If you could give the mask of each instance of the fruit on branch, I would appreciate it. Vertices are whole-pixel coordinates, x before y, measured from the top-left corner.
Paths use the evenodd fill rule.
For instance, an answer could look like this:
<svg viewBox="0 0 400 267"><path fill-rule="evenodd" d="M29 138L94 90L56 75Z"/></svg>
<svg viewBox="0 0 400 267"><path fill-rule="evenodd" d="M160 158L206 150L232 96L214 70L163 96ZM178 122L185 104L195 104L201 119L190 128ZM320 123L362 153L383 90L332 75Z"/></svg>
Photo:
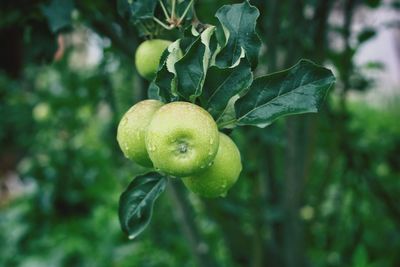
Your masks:
<svg viewBox="0 0 400 267"><path fill-rule="evenodd" d="M162 102L155 100L144 100L131 107L123 116L119 124L117 132L117 140L121 149L126 157L143 166L152 167L153 165L147 153L145 142L145 135L149 124L154 114L160 107L164 105Z"/></svg>
<svg viewBox="0 0 400 267"><path fill-rule="evenodd" d="M171 43L171 42L167 40L157 39L147 40L140 44L136 51L135 58L135 62L136 68L139 74L144 78L148 80L152 80L155 76L158 69L160 59L164 51Z"/></svg>
<svg viewBox="0 0 400 267"><path fill-rule="evenodd" d="M199 106L186 102L173 102L163 106L155 113L147 131L146 138L146 146L150 157L156 169L170 175L181 177L192 175L201 171L208 167L214 159L217 153L219 144L219 134L217 126L214 120L208 112Z"/></svg>
<svg viewBox="0 0 400 267"><path fill-rule="evenodd" d="M234 185L238 178L242 169L241 158L240 153L236 145L227 135L220 133L220 143L218 152L211 166L206 169L202 172L182 179L183 182L188 189L197 194L204 197L214 197L225 196L230 188Z"/></svg>

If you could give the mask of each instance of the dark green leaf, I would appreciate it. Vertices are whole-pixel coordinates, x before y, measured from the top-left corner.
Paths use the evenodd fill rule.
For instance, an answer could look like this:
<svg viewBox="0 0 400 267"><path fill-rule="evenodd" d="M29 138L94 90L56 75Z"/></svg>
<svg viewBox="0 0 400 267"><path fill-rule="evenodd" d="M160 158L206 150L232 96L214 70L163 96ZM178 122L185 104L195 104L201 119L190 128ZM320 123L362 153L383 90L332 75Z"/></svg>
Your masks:
<svg viewBox="0 0 400 267"><path fill-rule="evenodd" d="M364 0L365 4L371 8L375 8L379 7L382 1L380 0Z"/></svg>
<svg viewBox="0 0 400 267"><path fill-rule="evenodd" d="M47 5L41 7L42 13L47 19L49 25L52 32L56 32L71 25L71 14L74 8L74 0L53 0Z"/></svg>
<svg viewBox="0 0 400 267"><path fill-rule="evenodd" d="M133 21L133 22L137 23L141 20L147 19L151 19L153 18L156 7L158 0L119 0L117 4L118 12L125 17L128 11L126 10L129 9L130 15Z"/></svg>
<svg viewBox="0 0 400 267"><path fill-rule="evenodd" d="M260 13L256 7L250 5L248 1L240 4L228 5L223 6L217 11L216 16L220 22L224 33L227 40L220 40L220 43L223 42L224 46L217 56L216 59L216 65L223 68L237 64L238 60L242 57L244 53L251 63L252 68L256 67L258 60L259 51L261 46L261 42L255 31L256 23Z"/></svg>
<svg viewBox="0 0 400 267"><path fill-rule="evenodd" d="M120 16L126 18L130 18L131 16L131 12L130 5L127 0L117 0L117 11Z"/></svg>
<svg viewBox="0 0 400 267"><path fill-rule="evenodd" d="M215 66L211 67L208 71L203 94L204 106L217 122L221 120L222 116L226 113L226 109L230 100L235 96L241 94L244 90L248 89L252 82L253 77L250 65L246 59L242 59L239 65L233 68L221 69Z"/></svg>
<svg viewBox="0 0 400 267"><path fill-rule="evenodd" d="M190 101L201 94L207 70L211 59L212 53L209 46L210 39L216 27L209 27L192 43L187 52L182 59L175 63L176 77L177 93L185 99Z"/></svg>
<svg viewBox="0 0 400 267"><path fill-rule="evenodd" d="M157 99L162 101L169 102L172 96L171 89L171 83L174 77L174 74L168 71L167 64L167 59L170 54L167 49L165 50L160 60L160 65L155 78L150 84L148 90L148 94L149 98L153 99Z"/></svg>
<svg viewBox="0 0 400 267"><path fill-rule="evenodd" d="M182 52L180 49L180 44L181 40L177 40L166 49L163 54L160 60L160 64L155 78L150 85L148 89L148 94L149 98L156 99L166 102L170 102L177 97L176 91L175 78L174 80L176 74L175 69L175 64L182 56Z"/></svg>
<svg viewBox="0 0 400 267"><path fill-rule="evenodd" d="M323 100L328 90L334 83L335 79L331 71L306 60L302 60L291 68L287 70L275 73L255 79L247 94L236 102L235 107L237 118L236 125L252 125L260 127L266 127L278 118L289 115L313 112L317 112L319 106Z"/></svg>
<svg viewBox="0 0 400 267"><path fill-rule="evenodd" d="M375 30L370 28L367 28L362 31L362 32L358 34L357 38L359 43L363 43L363 42L367 41L372 38L376 35L376 31Z"/></svg>
<svg viewBox="0 0 400 267"><path fill-rule="evenodd" d="M130 183L128 187L123 193L120 198L119 205L119 217L121 226L124 232L128 234L129 238L132 239L139 235L147 226L149 224L152 214L154 202L165 189L167 182L167 178L159 173L153 172L138 176Z"/></svg>

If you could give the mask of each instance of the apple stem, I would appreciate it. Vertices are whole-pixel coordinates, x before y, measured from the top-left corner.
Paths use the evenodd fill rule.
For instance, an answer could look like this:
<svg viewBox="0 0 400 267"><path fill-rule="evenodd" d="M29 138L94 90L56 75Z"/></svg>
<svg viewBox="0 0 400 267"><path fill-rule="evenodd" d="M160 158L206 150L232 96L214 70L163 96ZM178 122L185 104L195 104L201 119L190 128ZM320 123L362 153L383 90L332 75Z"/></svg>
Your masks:
<svg viewBox="0 0 400 267"><path fill-rule="evenodd" d="M178 21L178 25L181 23L187 14L190 8L193 4L194 0L191 0L190 3L189 3L181 17L180 17Z"/></svg>
<svg viewBox="0 0 400 267"><path fill-rule="evenodd" d="M172 7L171 16L171 20L175 20L175 12L176 4L176 0L172 0Z"/></svg>
<svg viewBox="0 0 400 267"><path fill-rule="evenodd" d="M159 24L159 25L168 30L170 30L175 26L171 25L167 25L158 19L159 18L153 17L153 20Z"/></svg>
<svg viewBox="0 0 400 267"><path fill-rule="evenodd" d="M200 22L197 16L197 15L194 4L192 5L191 6L193 16L193 20L195 23L199 23Z"/></svg>
<svg viewBox="0 0 400 267"><path fill-rule="evenodd" d="M163 11L167 21L168 21L172 18L169 16L169 14L162 0L159 0L160 5Z"/></svg>

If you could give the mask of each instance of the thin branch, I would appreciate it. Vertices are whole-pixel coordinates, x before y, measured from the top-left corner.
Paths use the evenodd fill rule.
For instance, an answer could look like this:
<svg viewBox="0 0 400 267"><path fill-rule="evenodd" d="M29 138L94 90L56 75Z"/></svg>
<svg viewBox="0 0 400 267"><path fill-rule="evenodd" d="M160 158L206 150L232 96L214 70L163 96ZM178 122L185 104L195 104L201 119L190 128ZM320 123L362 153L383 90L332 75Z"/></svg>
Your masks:
<svg viewBox="0 0 400 267"><path fill-rule="evenodd" d="M172 4L171 19L174 20L175 18L176 12L175 8L176 10L176 0L172 0Z"/></svg>
<svg viewBox="0 0 400 267"><path fill-rule="evenodd" d="M167 20L167 21L170 20L171 17L170 17L166 8L162 0L159 0L160 5L162 9Z"/></svg>
<svg viewBox="0 0 400 267"><path fill-rule="evenodd" d="M178 21L178 25L183 21L188 12L190 8L193 4L194 0L191 0L190 3L189 3L181 17L180 17Z"/></svg>
<svg viewBox="0 0 400 267"><path fill-rule="evenodd" d="M192 211L193 210L184 194L177 184L171 179L171 181L168 185L167 192L170 198L171 202L176 218L180 224L184 235L188 242L189 247L194 257L195 257L199 267L212 267L216 266L215 261L211 254L207 245L203 239L196 223L193 216Z"/></svg>
<svg viewBox="0 0 400 267"><path fill-rule="evenodd" d="M159 18L153 17L153 20L159 24L159 25L168 30L170 30L174 28L174 26L172 25L167 25L158 19Z"/></svg>
<svg viewBox="0 0 400 267"><path fill-rule="evenodd" d="M197 16L196 9L195 11L195 6L194 4L192 5L191 6L193 18L193 22L197 23L201 22L200 21Z"/></svg>

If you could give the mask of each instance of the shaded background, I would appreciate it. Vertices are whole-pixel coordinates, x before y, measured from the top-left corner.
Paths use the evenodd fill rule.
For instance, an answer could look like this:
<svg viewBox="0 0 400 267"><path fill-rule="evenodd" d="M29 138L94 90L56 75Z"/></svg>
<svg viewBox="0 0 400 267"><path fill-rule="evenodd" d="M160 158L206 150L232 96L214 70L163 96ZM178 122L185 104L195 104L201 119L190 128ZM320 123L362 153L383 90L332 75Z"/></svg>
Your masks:
<svg viewBox="0 0 400 267"><path fill-rule="evenodd" d="M117 14L117 1L64 0L38 1L13 0L0 2L0 266L114 266L119 267L146 266L266 266L277 267L334 266L375 267L400 266L400 93L400 1L358 0L254 0L250 2L260 9L258 32L264 44L256 74L261 75L291 66L301 58L308 58L333 69L338 79L319 114L297 116L281 120L264 129L246 127L234 131L232 135L241 150L244 169L238 182L231 190L226 198L208 199L199 198L185 190L177 180L156 203L153 220L145 232L132 242L120 230L117 215L119 195L135 175L146 171L123 157L116 142L116 127L123 113L133 104L146 97L147 83L139 78L133 64L134 51L142 40L135 28ZM196 6L200 20L216 24L214 13L221 5L240 1L198 0Z"/></svg>

